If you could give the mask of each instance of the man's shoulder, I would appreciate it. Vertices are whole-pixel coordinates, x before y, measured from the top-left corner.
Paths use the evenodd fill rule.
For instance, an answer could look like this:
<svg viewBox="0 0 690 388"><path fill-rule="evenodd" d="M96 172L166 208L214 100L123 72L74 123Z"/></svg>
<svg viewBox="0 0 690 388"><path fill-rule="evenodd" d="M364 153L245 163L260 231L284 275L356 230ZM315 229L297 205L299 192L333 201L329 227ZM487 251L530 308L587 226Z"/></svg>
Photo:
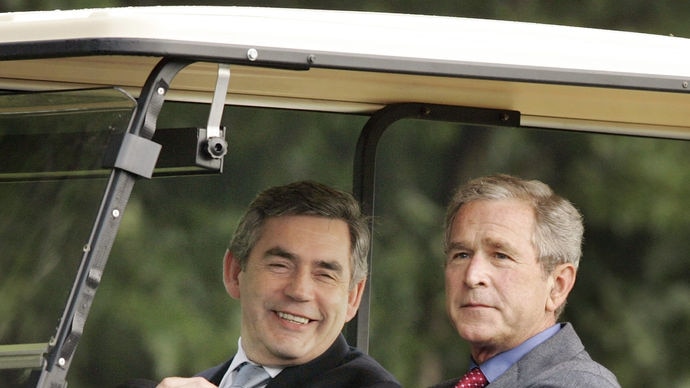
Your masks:
<svg viewBox="0 0 690 388"><path fill-rule="evenodd" d="M370 356L353 347L348 347L339 360L331 359L333 363L327 367L319 362L313 365L307 364L286 369L282 372L283 376L278 375L277 379L287 378L297 374L304 378L299 382L300 386L313 388L326 387L377 387L382 388L386 387L395 388L402 386L391 373Z"/></svg>
<svg viewBox="0 0 690 388"><path fill-rule="evenodd" d="M387 370L377 361L372 357L351 346L341 366L345 370L350 370L360 375L362 386L400 387L401 386L393 375ZM368 381L372 385L365 385Z"/></svg>
<svg viewBox="0 0 690 388"><path fill-rule="evenodd" d="M587 352L571 324L564 325L558 333L532 350L507 372L498 379L496 383L500 381L537 382L545 382L558 387L620 387L615 375L602 365L593 360Z"/></svg>
<svg viewBox="0 0 690 388"><path fill-rule="evenodd" d="M328 388L351 387L358 387L397 388L401 386L394 376L370 356L355 348L348 345L342 334L325 353L313 360L305 364L285 368L282 372L277 375L269 384L267 388L280 387Z"/></svg>
<svg viewBox="0 0 690 388"><path fill-rule="evenodd" d="M559 364L545 371L541 375L540 380L554 387L591 387L614 388L621 388L614 374L605 367L588 357L586 358L577 358Z"/></svg>

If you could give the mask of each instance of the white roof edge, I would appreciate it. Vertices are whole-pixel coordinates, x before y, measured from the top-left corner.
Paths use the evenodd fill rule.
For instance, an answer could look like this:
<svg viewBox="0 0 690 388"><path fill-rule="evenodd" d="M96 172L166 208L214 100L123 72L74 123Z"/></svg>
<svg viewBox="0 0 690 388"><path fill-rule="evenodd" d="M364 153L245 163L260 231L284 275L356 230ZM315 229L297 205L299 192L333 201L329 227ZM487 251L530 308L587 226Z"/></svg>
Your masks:
<svg viewBox="0 0 690 388"><path fill-rule="evenodd" d="M158 6L25 12L0 14L0 45L11 43L75 39L150 39L230 45L251 46L369 56L419 59L423 60L489 64L574 71L613 72L623 74L690 78L690 67L684 53L690 52L690 39L638 33L518 22L437 16L345 11L213 6Z"/></svg>

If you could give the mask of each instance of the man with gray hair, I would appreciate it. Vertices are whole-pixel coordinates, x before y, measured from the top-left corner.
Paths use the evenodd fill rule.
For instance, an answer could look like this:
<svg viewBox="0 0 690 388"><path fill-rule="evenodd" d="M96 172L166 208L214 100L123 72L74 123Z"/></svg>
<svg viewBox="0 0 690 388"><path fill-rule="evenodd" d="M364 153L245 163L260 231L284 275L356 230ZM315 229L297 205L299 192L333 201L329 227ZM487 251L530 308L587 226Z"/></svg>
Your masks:
<svg viewBox="0 0 690 388"><path fill-rule="evenodd" d="M543 182L523 180L509 175L493 175L472 180L459 188L447 208L444 238L446 307L449 316L460 336L471 345L471 365L466 375L439 384L434 387L517 387L538 386L561 387L619 387L616 377L607 369L591 359L570 323L556 323L575 281L580 258L583 230L582 216L569 201L557 195Z"/></svg>

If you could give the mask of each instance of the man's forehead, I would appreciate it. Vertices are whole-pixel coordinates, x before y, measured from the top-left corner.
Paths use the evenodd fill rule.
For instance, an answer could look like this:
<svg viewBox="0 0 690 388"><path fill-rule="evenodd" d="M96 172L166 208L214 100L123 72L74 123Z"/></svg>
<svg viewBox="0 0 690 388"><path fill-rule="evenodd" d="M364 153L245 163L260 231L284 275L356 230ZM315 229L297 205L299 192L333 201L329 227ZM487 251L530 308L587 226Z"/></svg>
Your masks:
<svg viewBox="0 0 690 388"><path fill-rule="evenodd" d="M271 249L278 249L292 256L303 256L317 253L317 250L323 252L333 259L339 258L340 256L347 257L349 262L351 241L349 228L344 220L310 215L306 216L282 216L267 218L254 247L258 248L265 252ZM256 252L262 254L264 252Z"/></svg>
<svg viewBox="0 0 690 388"><path fill-rule="evenodd" d="M516 226L521 223L523 227L527 225L533 225L536 219L533 207L527 201L516 199L500 199L498 200L477 200L463 204L457 211L454 224L461 222L477 222L490 223L507 226Z"/></svg>
<svg viewBox="0 0 690 388"><path fill-rule="evenodd" d="M464 204L459 210L456 218L451 227L449 247L463 247L467 248L481 246L500 248L514 247L521 242L528 242L532 245L536 222L533 209L527 201L517 200L480 200Z"/></svg>

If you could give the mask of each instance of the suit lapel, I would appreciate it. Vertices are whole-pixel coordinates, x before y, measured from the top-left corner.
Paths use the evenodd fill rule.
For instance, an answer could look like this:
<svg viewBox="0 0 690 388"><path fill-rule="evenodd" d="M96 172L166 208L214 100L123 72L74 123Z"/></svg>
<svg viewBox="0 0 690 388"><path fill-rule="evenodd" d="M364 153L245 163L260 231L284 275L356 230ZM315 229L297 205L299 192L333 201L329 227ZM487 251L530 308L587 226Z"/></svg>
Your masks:
<svg viewBox="0 0 690 388"><path fill-rule="evenodd" d="M337 339L325 353L308 363L301 365L286 368L269 382L266 388L285 387L296 387L301 386L315 377L338 366L348 353L349 347L343 336L339 335ZM198 375L205 378L215 385L219 385L232 362L232 358L222 364L203 372Z"/></svg>
<svg viewBox="0 0 690 388"><path fill-rule="evenodd" d="M552 337L548 339L528 353L496 380L489 385L492 387L505 387L524 386L545 370L549 369L553 366L569 360L576 354L584 350L584 346L578 338L571 324L567 323Z"/></svg>
<svg viewBox="0 0 690 388"><path fill-rule="evenodd" d="M304 386L312 379L317 376L338 366L346 355L349 349L347 343L342 335L341 334L326 352L317 358L305 364L286 368L269 382L266 388L285 387L299 387Z"/></svg>

